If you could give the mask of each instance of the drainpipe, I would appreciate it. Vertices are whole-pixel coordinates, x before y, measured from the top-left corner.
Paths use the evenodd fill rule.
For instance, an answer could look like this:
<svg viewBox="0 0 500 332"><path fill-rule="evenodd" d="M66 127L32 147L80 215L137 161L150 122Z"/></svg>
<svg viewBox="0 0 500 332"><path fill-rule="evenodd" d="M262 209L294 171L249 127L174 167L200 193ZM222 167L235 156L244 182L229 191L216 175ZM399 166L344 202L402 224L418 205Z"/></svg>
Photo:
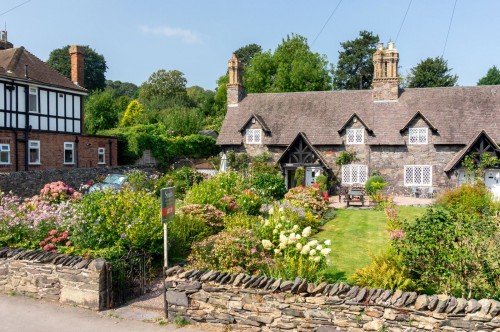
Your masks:
<svg viewBox="0 0 500 332"><path fill-rule="evenodd" d="M28 140L29 136L29 132L30 132L32 127L29 123L29 92L29 86L25 86L25 118L26 123L24 135L25 141L25 171L29 171L29 144ZM16 95L17 97L17 92ZM18 108L18 103L17 106Z"/></svg>
<svg viewBox="0 0 500 332"><path fill-rule="evenodd" d="M14 128L11 129L13 130L15 137L15 156L16 172L20 171L19 170L19 162L18 145L18 131Z"/></svg>
<svg viewBox="0 0 500 332"><path fill-rule="evenodd" d="M78 148L79 144L79 139L77 135L75 135L75 152L76 164L76 168L79 168L79 152Z"/></svg>
<svg viewBox="0 0 500 332"><path fill-rule="evenodd" d="M112 166L112 141L111 139L108 141L109 145L109 166Z"/></svg>

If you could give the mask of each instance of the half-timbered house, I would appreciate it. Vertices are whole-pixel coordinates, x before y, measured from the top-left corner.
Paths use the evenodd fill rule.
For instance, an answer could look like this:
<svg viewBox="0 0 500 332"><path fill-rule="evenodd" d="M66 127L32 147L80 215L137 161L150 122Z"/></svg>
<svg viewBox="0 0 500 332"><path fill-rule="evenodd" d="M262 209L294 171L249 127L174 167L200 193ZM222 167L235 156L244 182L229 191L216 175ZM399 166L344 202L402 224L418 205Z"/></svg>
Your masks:
<svg viewBox="0 0 500 332"><path fill-rule="evenodd" d="M83 82L84 72L84 55L81 47L75 46L70 47L72 67L72 81L59 73L22 47L16 48L7 40L6 32L2 32L0 43L0 172L39 170L63 168L109 166L117 164L117 138L111 137L84 135L84 97L88 94Z"/></svg>
<svg viewBox="0 0 500 332"><path fill-rule="evenodd" d="M374 78L371 90L246 94L241 81L241 64L234 55L228 63L230 80L227 86L228 108L217 143L225 151L245 152L253 156L266 152L271 154L274 162L278 162L288 187L295 186L294 173L299 166L306 169L305 185L312 183L318 174L327 173L336 176L342 185L363 184L372 173L380 173L396 191L407 190L412 187L431 188L453 185L465 177L461 161L470 152L486 153L499 156L500 128L500 86L493 86L401 89L398 84L398 68L399 54L392 42L385 48L381 43L373 56L374 66ZM486 184L500 195L500 170L491 169L486 172ZM352 151L356 160L339 166L337 161L344 151Z"/></svg>

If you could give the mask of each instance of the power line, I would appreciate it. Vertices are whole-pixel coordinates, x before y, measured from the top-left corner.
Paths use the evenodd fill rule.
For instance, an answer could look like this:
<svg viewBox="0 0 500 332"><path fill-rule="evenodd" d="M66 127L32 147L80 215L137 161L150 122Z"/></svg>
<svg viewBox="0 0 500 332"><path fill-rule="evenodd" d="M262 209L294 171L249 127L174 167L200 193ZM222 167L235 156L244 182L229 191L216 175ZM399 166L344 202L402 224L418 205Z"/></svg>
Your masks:
<svg viewBox="0 0 500 332"><path fill-rule="evenodd" d="M458 0L455 0L455 1L451 17L447 33L444 45L443 50L441 57L443 58L447 44L448 39L451 28L454 15L455 10L457 3Z"/></svg>
<svg viewBox="0 0 500 332"><path fill-rule="evenodd" d="M339 2L332 12L323 26L319 32L314 39L311 45L311 47L313 46L315 42L323 31L326 26L329 22L332 17L342 2L344 0L340 0Z"/></svg>
<svg viewBox="0 0 500 332"><path fill-rule="evenodd" d="M4 12L0 13L0 17L1 16L14 10L15 9L16 9L21 6L33 0L28 0L24 2Z"/></svg>
<svg viewBox="0 0 500 332"><path fill-rule="evenodd" d="M406 11L403 19L399 28L395 41L396 44L398 39L398 38L405 21L411 5L412 4L412 0L410 0Z"/></svg>

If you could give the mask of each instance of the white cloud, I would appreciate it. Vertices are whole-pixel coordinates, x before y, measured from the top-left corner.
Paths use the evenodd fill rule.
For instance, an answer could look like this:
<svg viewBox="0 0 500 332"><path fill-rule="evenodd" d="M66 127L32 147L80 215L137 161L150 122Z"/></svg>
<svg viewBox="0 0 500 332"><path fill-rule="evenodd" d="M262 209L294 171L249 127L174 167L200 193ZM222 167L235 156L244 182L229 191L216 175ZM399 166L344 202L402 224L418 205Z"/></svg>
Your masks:
<svg viewBox="0 0 500 332"><path fill-rule="evenodd" d="M173 27L165 26L154 27L144 26L139 27L142 31L142 32L151 34L160 35L168 37L180 38L183 42L189 44L193 44L200 43L201 41L197 34L190 30Z"/></svg>

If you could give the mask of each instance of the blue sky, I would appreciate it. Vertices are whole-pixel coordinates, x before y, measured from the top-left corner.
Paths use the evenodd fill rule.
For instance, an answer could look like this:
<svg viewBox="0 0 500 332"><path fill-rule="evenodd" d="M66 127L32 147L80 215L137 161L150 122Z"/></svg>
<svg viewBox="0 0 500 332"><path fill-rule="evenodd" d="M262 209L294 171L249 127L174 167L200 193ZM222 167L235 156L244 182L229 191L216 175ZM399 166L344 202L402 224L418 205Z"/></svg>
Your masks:
<svg viewBox="0 0 500 332"><path fill-rule="evenodd" d="M321 1L269 0L238 1L202 0L163 1L157 0L32 0L28 3L0 16L0 27L7 26L9 40L17 47L21 45L43 60L47 60L51 50L71 44L88 45L104 56L108 64L107 79L131 82L140 85L155 71L161 69L182 71L188 81L188 86L197 85L214 90L218 76L223 75L232 52L242 46L252 43L260 44L264 50L274 50L287 34L295 33L307 37L312 51L326 55L329 62L336 64L341 42L356 38L360 30L369 30L379 35L381 41L395 40L410 0L344 0L313 44L314 40L340 0ZM454 73L459 76L459 86L475 85L492 65L500 66L500 18L500 0L458 0L444 56ZM413 0L396 44L400 54L400 68L403 75L424 58L442 55L455 0ZM0 14L26 1L22 0L1 0Z"/></svg>

